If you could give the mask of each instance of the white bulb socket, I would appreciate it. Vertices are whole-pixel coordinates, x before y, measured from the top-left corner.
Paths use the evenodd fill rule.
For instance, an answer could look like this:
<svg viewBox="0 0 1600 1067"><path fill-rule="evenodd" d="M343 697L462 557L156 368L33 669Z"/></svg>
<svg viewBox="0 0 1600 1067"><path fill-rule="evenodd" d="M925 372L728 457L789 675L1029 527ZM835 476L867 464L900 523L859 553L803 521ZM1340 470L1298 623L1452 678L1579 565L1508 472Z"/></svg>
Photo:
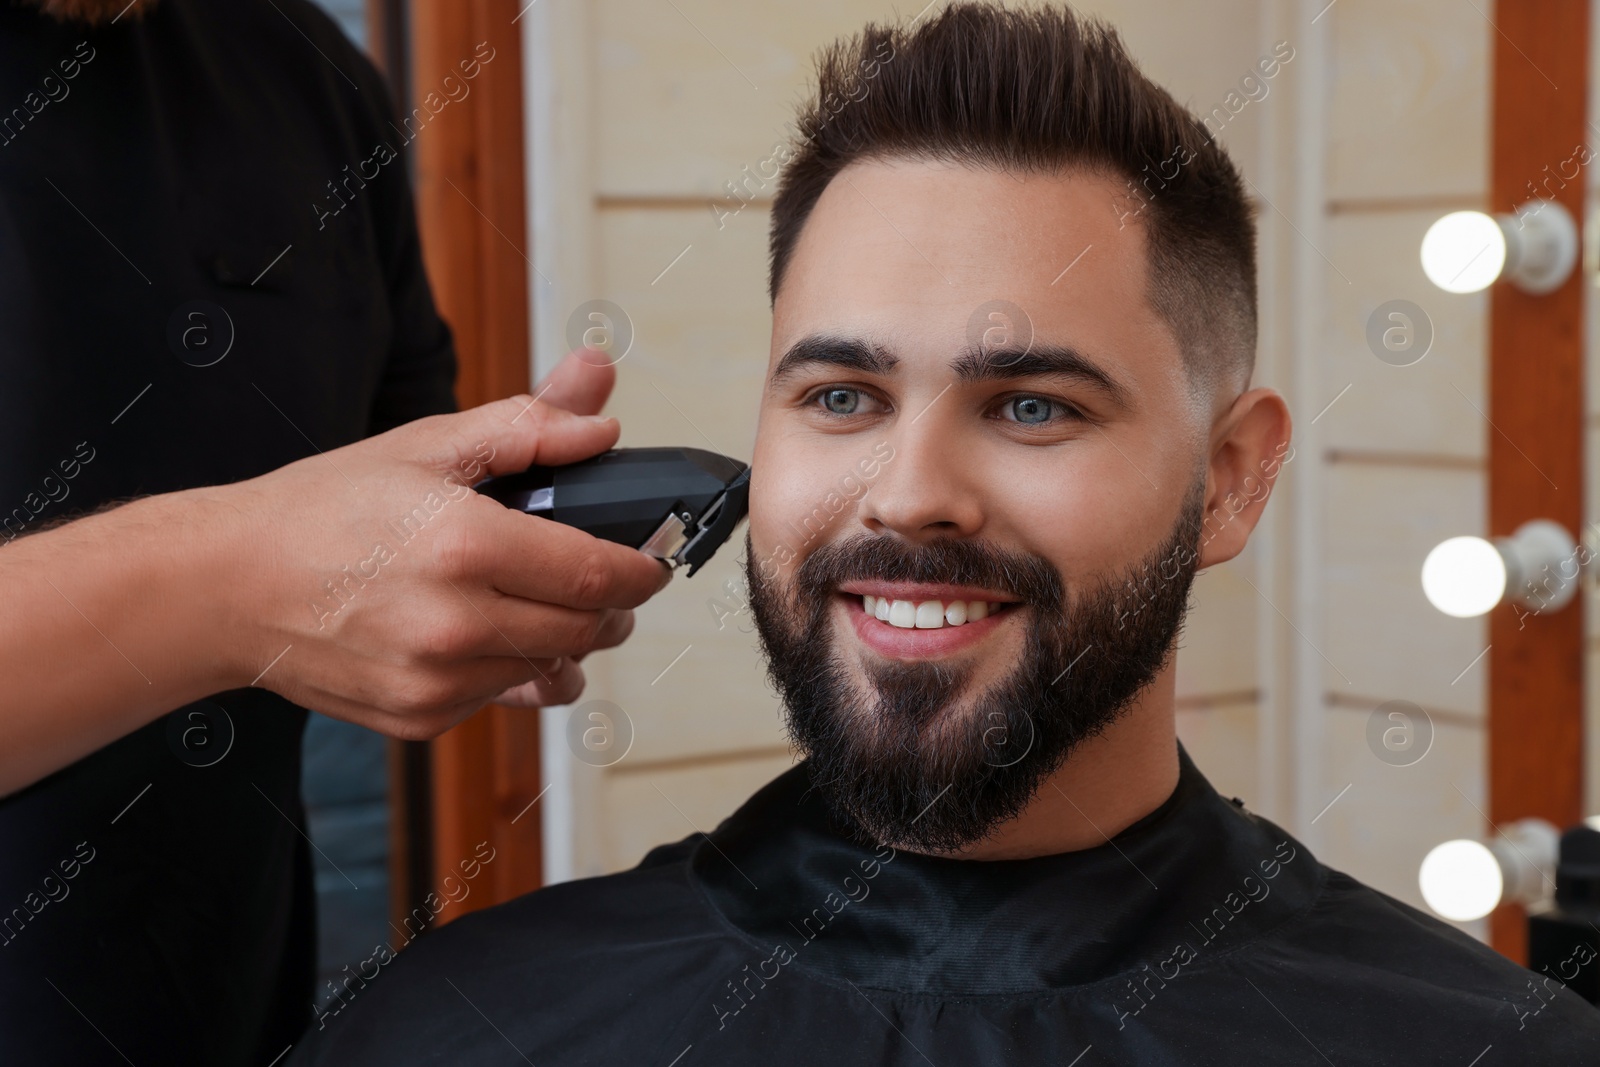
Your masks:
<svg viewBox="0 0 1600 1067"><path fill-rule="evenodd" d="M1557 522L1538 518L1523 524L1509 537L1490 540L1469 536L1450 538L1436 546L1424 561L1421 576L1424 594L1439 611L1457 617L1481 616L1503 600L1540 612L1560 610L1577 594L1581 564L1590 554L1580 553L1573 537Z"/></svg>
<svg viewBox="0 0 1600 1067"><path fill-rule="evenodd" d="M1455 921L1470 921L1483 917L1503 902L1515 902L1527 906L1540 904L1552 897L1560 834L1554 825L1544 820L1533 818L1506 824L1489 844L1463 839L1448 841L1429 851L1419 870L1419 887L1429 908L1442 917Z"/></svg>
<svg viewBox="0 0 1600 1067"><path fill-rule="evenodd" d="M1436 286L1452 294L1482 291L1502 276L1529 294L1544 294L1559 288L1571 274L1579 256L1579 236L1574 218L1564 206L1554 200L1534 199L1521 205L1511 214L1490 215L1476 211L1452 212L1435 221L1426 233L1421 246L1421 262L1425 273Z"/></svg>

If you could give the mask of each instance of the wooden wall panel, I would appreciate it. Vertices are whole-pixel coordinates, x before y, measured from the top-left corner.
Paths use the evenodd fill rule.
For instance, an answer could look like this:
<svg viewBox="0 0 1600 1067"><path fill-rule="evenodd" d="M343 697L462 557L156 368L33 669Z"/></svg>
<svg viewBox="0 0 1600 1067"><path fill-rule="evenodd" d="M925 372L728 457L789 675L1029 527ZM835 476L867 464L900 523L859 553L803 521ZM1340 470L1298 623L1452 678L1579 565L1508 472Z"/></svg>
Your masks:
<svg viewBox="0 0 1600 1067"><path fill-rule="evenodd" d="M1489 439L1489 534L1502 537L1530 518L1553 518L1575 533L1583 522L1582 434L1584 419L1582 270L1556 292L1535 297L1501 282L1491 295L1488 415L1493 427ZM1583 597L1562 610L1525 617L1503 605L1491 614L1489 632L1489 820L1496 826L1524 817L1544 817L1564 829L1582 817ZM1587 140L1589 0L1549 0L1539 3L1500 3L1494 8L1491 209L1501 213L1530 198L1529 183L1539 184ZM1514 959L1526 960L1525 917L1519 908L1502 907L1490 918L1493 945ZM1581 221L1584 204L1582 181L1569 181L1550 192Z"/></svg>

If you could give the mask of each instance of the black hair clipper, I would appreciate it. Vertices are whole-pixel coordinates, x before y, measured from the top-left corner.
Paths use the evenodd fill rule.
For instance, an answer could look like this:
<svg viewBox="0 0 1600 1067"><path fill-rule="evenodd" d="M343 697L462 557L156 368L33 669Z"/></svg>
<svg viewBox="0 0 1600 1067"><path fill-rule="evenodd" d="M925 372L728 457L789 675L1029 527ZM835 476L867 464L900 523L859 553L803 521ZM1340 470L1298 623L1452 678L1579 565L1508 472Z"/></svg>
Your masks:
<svg viewBox="0 0 1600 1067"><path fill-rule="evenodd" d="M749 465L701 448L619 448L571 465L555 467L534 466L523 472L484 479L473 488L506 506L581 529L595 537L633 547L676 566L687 562L691 577L731 535L748 510Z"/></svg>

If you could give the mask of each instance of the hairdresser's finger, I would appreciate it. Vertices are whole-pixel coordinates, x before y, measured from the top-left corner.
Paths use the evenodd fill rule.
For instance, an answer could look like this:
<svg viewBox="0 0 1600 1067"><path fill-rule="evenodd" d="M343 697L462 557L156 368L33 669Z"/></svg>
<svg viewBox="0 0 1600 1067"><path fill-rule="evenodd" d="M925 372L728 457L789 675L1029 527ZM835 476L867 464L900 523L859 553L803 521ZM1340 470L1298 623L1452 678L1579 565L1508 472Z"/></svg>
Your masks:
<svg viewBox="0 0 1600 1067"><path fill-rule="evenodd" d="M533 392L543 403L581 415L594 415L600 412L614 387L616 372L608 354L594 349L581 349L568 354Z"/></svg>
<svg viewBox="0 0 1600 1067"><path fill-rule="evenodd" d="M558 660L554 669L546 672L546 677L529 681L507 689L497 696L493 702L509 707L532 708L570 704L580 696L586 684L586 679L581 667L570 659Z"/></svg>
<svg viewBox="0 0 1600 1067"><path fill-rule="evenodd" d="M494 575L494 587L507 595L584 610L637 607L667 585L673 572L660 560L629 547L596 538L572 527L503 507L499 514L480 513L488 527L472 542L481 574Z"/></svg>

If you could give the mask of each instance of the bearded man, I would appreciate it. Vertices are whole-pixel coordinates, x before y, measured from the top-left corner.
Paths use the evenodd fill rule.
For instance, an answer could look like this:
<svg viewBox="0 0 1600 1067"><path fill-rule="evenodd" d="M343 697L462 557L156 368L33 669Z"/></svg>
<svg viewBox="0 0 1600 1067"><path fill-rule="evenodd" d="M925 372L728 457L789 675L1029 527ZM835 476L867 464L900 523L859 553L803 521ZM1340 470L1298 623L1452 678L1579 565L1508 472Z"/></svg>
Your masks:
<svg viewBox="0 0 1600 1067"><path fill-rule="evenodd" d="M1256 335L1255 223L1237 170L1200 121L1139 72L1112 31L1058 7L1022 12L956 3L907 27L875 27L828 50L771 210L772 340L754 457L745 566L759 635L802 763L766 786L714 831L654 849L635 870L556 886L463 919L412 947L315 1029L295 1064L475 1063L822 1064L1578 1063L1600 1058L1600 1016L1565 989L1542 989L1537 1021L1524 1012L1530 974L1464 934L1323 865L1282 829L1218 795L1175 739L1174 656L1193 575L1241 552L1291 451L1288 406L1271 388L1250 388Z"/></svg>

